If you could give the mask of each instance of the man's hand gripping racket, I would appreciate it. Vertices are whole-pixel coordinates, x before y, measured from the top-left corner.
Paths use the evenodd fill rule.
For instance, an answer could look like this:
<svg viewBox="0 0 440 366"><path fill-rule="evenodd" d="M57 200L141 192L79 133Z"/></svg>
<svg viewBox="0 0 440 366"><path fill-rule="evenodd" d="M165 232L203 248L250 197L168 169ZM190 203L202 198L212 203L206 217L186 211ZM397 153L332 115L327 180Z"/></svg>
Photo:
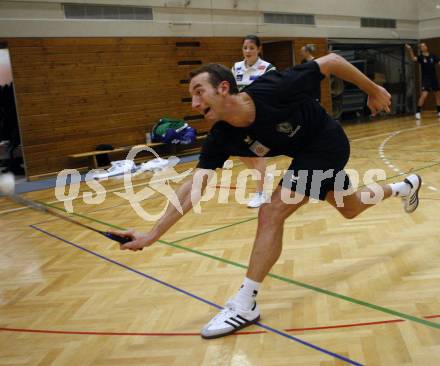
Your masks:
<svg viewBox="0 0 440 366"><path fill-rule="evenodd" d="M146 234L137 232L133 230L129 230L125 231L111 229L107 231L106 235L111 235L113 240L118 240L113 238L119 238L125 241L125 243L121 243L120 250L129 250L136 251L140 250L151 245L158 239L152 235L148 233Z"/></svg>

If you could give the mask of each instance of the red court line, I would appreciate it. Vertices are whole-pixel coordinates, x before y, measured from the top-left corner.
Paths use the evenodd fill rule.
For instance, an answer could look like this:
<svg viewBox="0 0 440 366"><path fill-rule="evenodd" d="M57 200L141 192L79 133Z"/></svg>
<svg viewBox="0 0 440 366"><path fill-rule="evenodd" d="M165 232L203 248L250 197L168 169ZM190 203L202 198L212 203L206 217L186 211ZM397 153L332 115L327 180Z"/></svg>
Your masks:
<svg viewBox="0 0 440 366"><path fill-rule="evenodd" d="M200 333L185 332L177 333L173 332L169 333L165 333L119 332L104 332L82 331L73 331L51 330L35 329L13 328L0 327L0 331L13 332L31 333L54 334L79 335L94 335L117 336L200 336ZM283 329L287 332L295 332L319 330L334 329L339 329L343 328L376 325L405 322L407 320L401 319L392 319L394 320L389 320L370 322L343 324L330 326L326 326L303 328L297 328ZM268 333L265 331L253 331L245 332L236 332L234 335L251 335ZM423 317L426 319L440 318L440 315L432 315Z"/></svg>
<svg viewBox="0 0 440 366"><path fill-rule="evenodd" d="M333 329L337 328L338 329L342 328L355 327L363 326L376 325L394 323L403 322L407 320L401 319L393 319L395 320L390 320L371 322L357 323L340 325L328 326L315 327L305 328L295 328L285 329L284 331L288 332L299 331L321 330L329 329Z"/></svg>
<svg viewBox="0 0 440 366"><path fill-rule="evenodd" d="M215 186L210 186L213 187L217 189L230 189L234 190L238 188L235 186L225 186L217 185Z"/></svg>
<svg viewBox="0 0 440 366"><path fill-rule="evenodd" d="M104 332L82 331L69 331L53 330L33 329L11 328L0 328L0 331L18 332L31 333L58 334L77 335L99 335L122 336L199 336L201 333L147 333L125 332Z"/></svg>

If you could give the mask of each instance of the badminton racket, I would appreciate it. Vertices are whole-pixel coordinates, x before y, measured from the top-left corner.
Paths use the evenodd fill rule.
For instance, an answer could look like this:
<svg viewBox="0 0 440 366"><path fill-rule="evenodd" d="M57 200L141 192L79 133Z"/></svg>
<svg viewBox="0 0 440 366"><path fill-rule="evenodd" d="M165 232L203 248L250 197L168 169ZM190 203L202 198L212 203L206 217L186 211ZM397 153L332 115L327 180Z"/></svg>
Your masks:
<svg viewBox="0 0 440 366"><path fill-rule="evenodd" d="M52 210L44 205L17 195L12 194L12 195L7 196L11 199L17 203L28 207L51 215L61 219L68 222L72 223L100 234L107 238L117 242L122 245L132 240L131 238L120 236L110 233L103 231L97 229L82 223L72 218L58 213Z"/></svg>

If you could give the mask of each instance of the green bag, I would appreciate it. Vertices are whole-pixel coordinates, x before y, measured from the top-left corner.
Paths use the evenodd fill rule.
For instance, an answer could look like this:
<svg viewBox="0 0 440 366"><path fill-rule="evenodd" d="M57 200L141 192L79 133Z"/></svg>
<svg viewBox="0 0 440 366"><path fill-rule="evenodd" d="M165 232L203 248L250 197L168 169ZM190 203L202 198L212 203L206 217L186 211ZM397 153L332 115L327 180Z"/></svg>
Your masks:
<svg viewBox="0 0 440 366"><path fill-rule="evenodd" d="M154 125L152 131L152 142L166 142L164 140L169 132L168 130L170 129L175 132L178 133L188 127L188 124L184 120L168 118L169 117L164 117L159 120L159 122Z"/></svg>

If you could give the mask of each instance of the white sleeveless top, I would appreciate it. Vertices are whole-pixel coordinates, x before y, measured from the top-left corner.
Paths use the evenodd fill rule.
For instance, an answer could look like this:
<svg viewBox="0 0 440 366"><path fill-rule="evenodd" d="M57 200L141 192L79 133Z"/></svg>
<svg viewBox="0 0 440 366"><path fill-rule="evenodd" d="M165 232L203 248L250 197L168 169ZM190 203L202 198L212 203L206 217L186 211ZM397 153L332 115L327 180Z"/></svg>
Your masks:
<svg viewBox="0 0 440 366"><path fill-rule="evenodd" d="M245 61L236 62L232 68L232 72L237 83L239 90L242 90L245 86L249 85L259 77L268 71L275 70L275 66L265 61L260 58L259 57L252 66L246 67Z"/></svg>

